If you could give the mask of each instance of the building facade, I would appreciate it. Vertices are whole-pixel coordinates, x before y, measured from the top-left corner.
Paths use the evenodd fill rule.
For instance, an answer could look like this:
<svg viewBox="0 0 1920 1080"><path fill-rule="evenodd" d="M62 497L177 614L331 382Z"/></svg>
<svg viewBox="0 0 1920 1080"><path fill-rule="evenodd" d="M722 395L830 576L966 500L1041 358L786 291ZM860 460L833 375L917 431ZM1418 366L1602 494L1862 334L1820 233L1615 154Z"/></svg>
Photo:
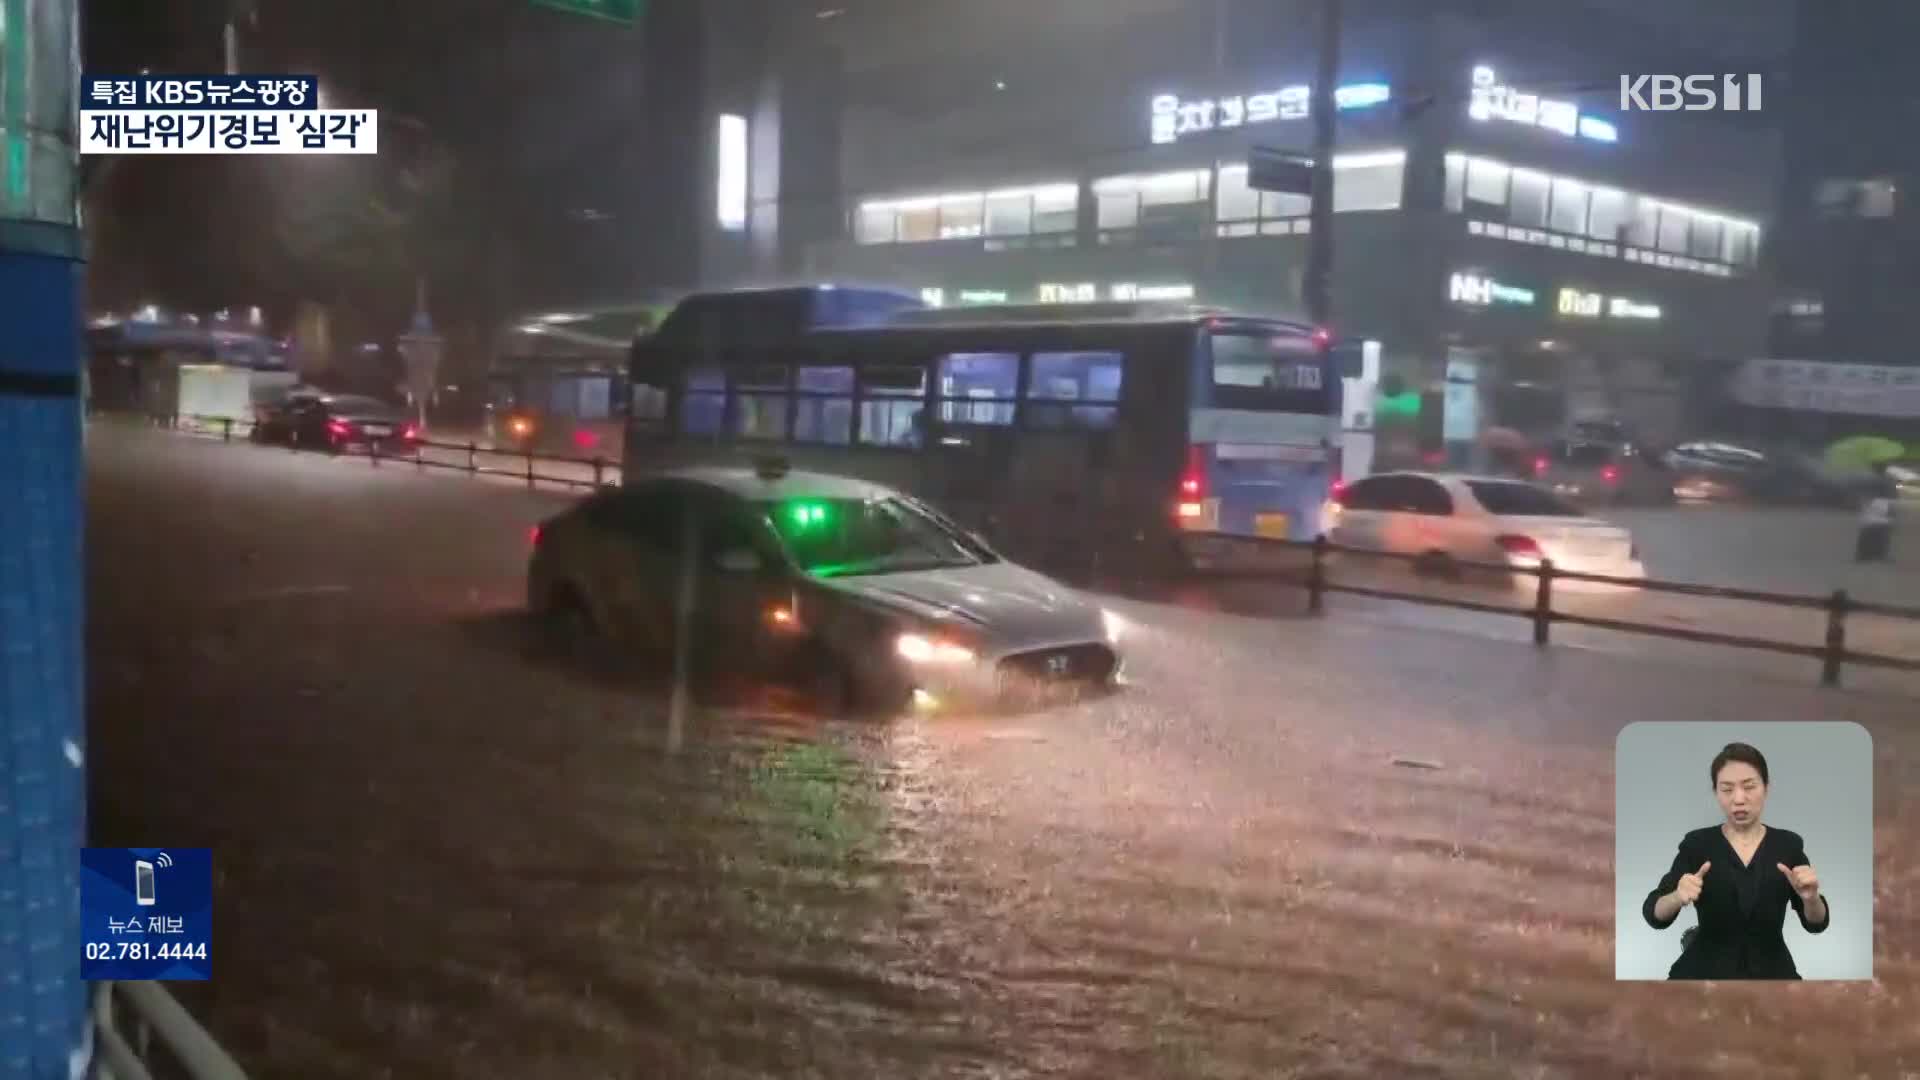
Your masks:
<svg viewBox="0 0 1920 1080"><path fill-rule="evenodd" d="M1619 415L1657 437L1681 431L1689 386L1764 347L1772 291L1762 258L1780 175L1780 138L1766 128L1731 126L1716 114L1619 112L1618 76L1642 70L1720 70L1701 57L1653 56L1643 29L1567 25L1564 11L1493 19L1463 3L1349 3L1343 35L1335 193L1334 329L1345 337L1378 340L1389 398L1415 391L1444 407L1447 440L1469 442L1490 424L1544 430L1577 415ZM1298 315L1309 234L1306 197L1250 190L1246 163L1253 148L1305 151L1312 137L1307 102L1317 37L1310 3L1179 5L1084 43L1077 89L1031 94L998 79L975 100L919 111L850 104L841 121L842 231L810 247L806 270L814 277L910 288L941 304L1187 297L1241 309ZM1164 49L1176 33L1216 47ZM1194 34L1193 12L1218 22Z"/></svg>

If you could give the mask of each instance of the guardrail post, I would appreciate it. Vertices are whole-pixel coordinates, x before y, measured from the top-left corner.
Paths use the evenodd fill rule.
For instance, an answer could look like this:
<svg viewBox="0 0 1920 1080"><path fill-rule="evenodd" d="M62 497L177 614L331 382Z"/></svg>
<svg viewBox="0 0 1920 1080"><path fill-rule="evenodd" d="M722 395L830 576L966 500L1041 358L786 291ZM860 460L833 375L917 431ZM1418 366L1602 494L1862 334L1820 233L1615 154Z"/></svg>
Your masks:
<svg viewBox="0 0 1920 1080"><path fill-rule="evenodd" d="M231 417L222 417L222 438L223 442L231 442L232 434L233 422Z"/></svg>
<svg viewBox="0 0 1920 1080"><path fill-rule="evenodd" d="M1317 534L1312 543L1308 580L1308 613L1312 615L1320 615L1324 613L1324 597L1326 582L1326 554L1329 545L1326 534Z"/></svg>
<svg viewBox="0 0 1920 1080"><path fill-rule="evenodd" d="M1550 631L1553 613L1552 606L1552 584L1555 570L1551 559L1543 559L1537 569L1537 585L1533 616L1534 642L1538 647L1550 644Z"/></svg>
<svg viewBox="0 0 1920 1080"><path fill-rule="evenodd" d="M596 490L602 486L605 463L604 458L600 455L595 455L592 461L593 471L593 483Z"/></svg>
<svg viewBox="0 0 1920 1080"><path fill-rule="evenodd" d="M535 488L534 457L534 451L530 441L525 450L527 488L531 490Z"/></svg>
<svg viewBox="0 0 1920 1080"><path fill-rule="evenodd" d="M466 449L467 455L467 463L466 470L471 474L477 472L477 446L475 442L470 440L467 445Z"/></svg>
<svg viewBox="0 0 1920 1080"><path fill-rule="evenodd" d="M1845 621L1850 605L1850 597L1848 591L1840 588L1832 593L1827 604L1828 618L1821 684L1825 687L1838 687L1841 682L1841 671L1846 652L1846 630Z"/></svg>

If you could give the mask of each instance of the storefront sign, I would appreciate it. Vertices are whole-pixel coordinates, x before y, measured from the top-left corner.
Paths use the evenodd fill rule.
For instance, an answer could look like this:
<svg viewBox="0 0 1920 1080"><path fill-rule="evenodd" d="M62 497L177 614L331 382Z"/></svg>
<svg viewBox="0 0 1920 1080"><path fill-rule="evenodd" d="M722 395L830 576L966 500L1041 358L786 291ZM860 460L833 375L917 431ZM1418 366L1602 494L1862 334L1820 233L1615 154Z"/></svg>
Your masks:
<svg viewBox="0 0 1920 1080"><path fill-rule="evenodd" d="M1734 399L1747 406L1909 419L1920 418L1920 367L1908 367L1763 359L1747 360L1730 387Z"/></svg>
<svg viewBox="0 0 1920 1080"><path fill-rule="evenodd" d="M1491 278L1472 274L1456 273L1451 276L1449 287L1449 295L1452 302L1482 307L1497 305L1532 305L1537 297L1532 290L1503 284Z"/></svg>
<svg viewBox="0 0 1920 1080"><path fill-rule="evenodd" d="M1561 314L1582 317L1598 317L1604 309L1605 299L1601 294L1583 292L1576 289L1564 288L1559 292L1558 309Z"/></svg>
<svg viewBox="0 0 1920 1080"><path fill-rule="evenodd" d="M987 305L1004 304L1008 302L1010 296L1007 292L999 290L960 290L958 297L959 303L963 305Z"/></svg>
<svg viewBox="0 0 1920 1080"><path fill-rule="evenodd" d="M1189 284L1155 285L1141 285L1133 283L1120 283L1112 286L1110 295L1114 301L1181 301L1195 299L1196 289Z"/></svg>
<svg viewBox="0 0 1920 1080"><path fill-rule="evenodd" d="M1309 86L1297 85L1263 93L1208 99L1184 100L1173 94L1156 95L1151 102L1150 123L1151 141L1156 144L1168 144L1188 135L1275 121L1305 118L1309 115L1312 92ZM1391 87L1383 83L1362 83L1338 86L1334 94L1337 110L1347 110L1376 106L1391 99Z"/></svg>
<svg viewBox="0 0 1920 1080"><path fill-rule="evenodd" d="M1608 143L1617 141L1617 130L1612 123L1595 116L1582 116L1575 102L1547 98L1502 84L1491 67L1480 65L1473 69L1469 117L1481 121L1500 120L1548 129L1569 137L1580 137Z"/></svg>
<svg viewBox="0 0 1920 1080"><path fill-rule="evenodd" d="M1038 301L1042 303L1071 303L1092 302L1098 300L1099 294L1097 285L1093 283L1075 283L1071 284L1051 283L1043 283L1038 286L1037 293Z"/></svg>
<svg viewBox="0 0 1920 1080"><path fill-rule="evenodd" d="M1609 297L1572 288L1564 288L1559 291L1557 309L1563 315L1586 318L1598 318L1602 316L1617 319L1657 320L1662 317L1660 306L1639 302L1625 297Z"/></svg>

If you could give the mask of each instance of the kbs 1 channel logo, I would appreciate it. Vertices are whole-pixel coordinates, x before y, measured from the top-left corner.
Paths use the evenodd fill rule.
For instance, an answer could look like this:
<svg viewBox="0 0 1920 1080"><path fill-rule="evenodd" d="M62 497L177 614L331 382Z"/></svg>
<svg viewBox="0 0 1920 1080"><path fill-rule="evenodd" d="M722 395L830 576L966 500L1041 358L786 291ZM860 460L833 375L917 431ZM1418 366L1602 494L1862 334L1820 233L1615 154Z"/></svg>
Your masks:
<svg viewBox="0 0 1920 1080"><path fill-rule="evenodd" d="M79 119L81 154L376 154L378 150L377 110L323 108L318 78L298 75L243 75L175 76L89 74L82 77Z"/></svg>

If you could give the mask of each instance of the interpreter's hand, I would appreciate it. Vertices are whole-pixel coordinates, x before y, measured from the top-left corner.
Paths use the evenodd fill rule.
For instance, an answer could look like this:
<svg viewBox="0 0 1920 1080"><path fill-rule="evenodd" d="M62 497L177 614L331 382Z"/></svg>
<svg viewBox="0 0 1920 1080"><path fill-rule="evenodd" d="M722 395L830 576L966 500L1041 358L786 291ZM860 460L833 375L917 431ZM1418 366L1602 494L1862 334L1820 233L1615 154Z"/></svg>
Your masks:
<svg viewBox="0 0 1920 1080"><path fill-rule="evenodd" d="M1792 869L1784 864L1776 864L1778 868L1786 877L1790 885L1804 903L1813 901L1819 895L1819 882L1816 872L1812 866L1806 865Z"/></svg>
<svg viewBox="0 0 1920 1080"><path fill-rule="evenodd" d="M1680 876L1672 894L1684 905L1692 905L1702 893L1704 878L1711 865L1710 861L1702 864L1698 871Z"/></svg>

